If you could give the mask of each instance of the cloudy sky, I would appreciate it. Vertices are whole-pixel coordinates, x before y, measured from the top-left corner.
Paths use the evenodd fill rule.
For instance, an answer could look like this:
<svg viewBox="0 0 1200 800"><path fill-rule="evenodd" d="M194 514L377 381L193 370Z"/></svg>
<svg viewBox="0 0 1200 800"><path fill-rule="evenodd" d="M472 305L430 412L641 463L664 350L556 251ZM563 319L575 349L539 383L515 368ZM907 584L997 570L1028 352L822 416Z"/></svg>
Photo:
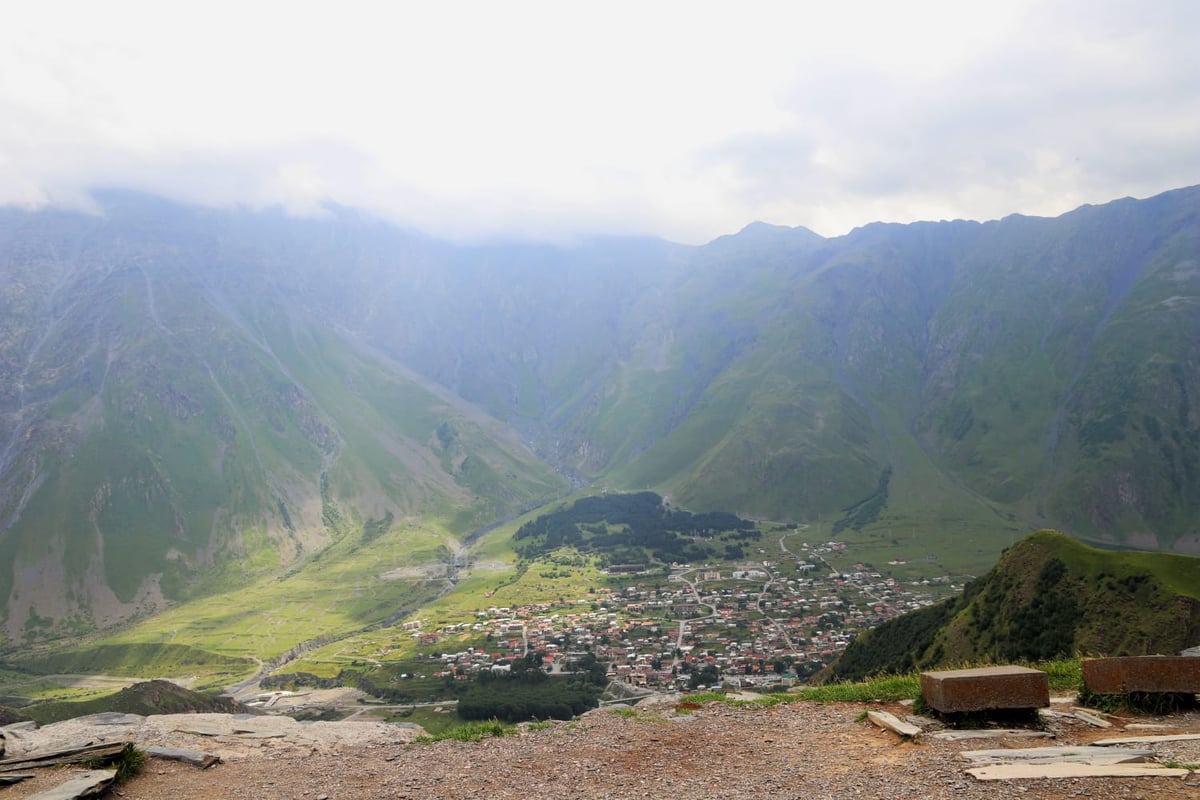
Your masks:
<svg viewBox="0 0 1200 800"><path fill-rule="evenodd" d="M700 243L759 219L838 235L868 221L999 217L1013 212L1054 215L1078 206L1200 183L1200 4L1191 0L1005 2L623 2L261 2L8 2L0 28L0 205L79 205L90 187L131 187L204 204L277 205L310 214L329 201L363 208L444 237L564 237L593 233L651 234Z"/></svg>

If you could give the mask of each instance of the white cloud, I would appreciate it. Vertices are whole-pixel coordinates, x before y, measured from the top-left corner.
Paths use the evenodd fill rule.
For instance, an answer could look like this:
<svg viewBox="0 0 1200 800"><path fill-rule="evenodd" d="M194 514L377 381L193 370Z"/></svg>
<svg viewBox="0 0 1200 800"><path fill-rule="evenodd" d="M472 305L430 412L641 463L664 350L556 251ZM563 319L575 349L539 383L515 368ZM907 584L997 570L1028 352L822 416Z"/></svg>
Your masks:
<svg viewBox="0 0 1200 800"><path fill-rule="evenodd" d="M76 202L88 185L125 185L204 203L281 204L301 212L331 198L441 234L558 236L589 232L652 233L701 242L758 218L837 234L866 221L1054 212L1127 194L1144 195L1200 180L1200 59L1195 53L1200 23L1192 2L1133 4L911 2L706 4L702 3L337 3L313 12L299 5L247 1L199 4L182 16L173 3L25 3L0 29L0 203Z"/></svg>

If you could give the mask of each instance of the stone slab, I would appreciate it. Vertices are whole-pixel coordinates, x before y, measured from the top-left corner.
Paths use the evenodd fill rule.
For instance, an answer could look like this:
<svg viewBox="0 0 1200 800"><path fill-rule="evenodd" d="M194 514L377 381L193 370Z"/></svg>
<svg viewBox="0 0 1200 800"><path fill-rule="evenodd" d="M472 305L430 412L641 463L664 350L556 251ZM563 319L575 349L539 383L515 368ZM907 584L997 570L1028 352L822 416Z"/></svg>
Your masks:
<svg viewBox="0 0 1200 800"><path fill-rule="evenodd" d="M9 773L5 774L0 774L0 786L12 785L36 777L35 773Z"/></svg>
<svg viewBox="0 0 1200 800"><path fill-rule="evenodd" d="M980 765L1022 763L1054 763L1075 762L1091 764L1144 763L1153 756L1153 751L1148 749L1084 746L1047 746L1030 748L1010 748L964 751L960 753L960 757Z"/></svg>
<svg viewBox="0 0 1200 800"><path fill-rule="evenodd" d="M1101 728L1111 728L1113 724L1095 714L1084 710L1075 710L1074 717L1094 727Z"/></svg>
<svg viewBox="0 0 1200 800"><path fill-rule="evenodd" d="M117 755L131 741L102 742L85 741L68 746L23 753L19 757L0 760L0 772L13 772L36 767L82 763Z"/></svg>
<svg viewBox="0 0 1200 800"><path fill-rule="evenodd" d="M968 774L982 781L1025 779L1070 779L1090 777L1170 777L1183 778L1189 775L1190 771L1186 769L1175 769L1150 765L1093 765L1078 763L1052 763L1048 764L1010 764L985 766L966 770Z"/></svg>
<svg viewBox="0 0 1200 800"><path fill-rule="evenodd" d="M920 675L922 694L927 704L942 713L951 713L1045 708L1049 706L1049 687L1047 674L1043 671L1017 666L995 667L929 672Z"/></svg>
<svg viewBox="0 0 1200 800"><path fill-rule="evenodd" d="M981 729L977 730L944 730L929 735L935 738L947 741L953 741L996 738L1054 738L1054 734L1047 731L1041 731L1025 729Z"/></svg>
<svg viewBox="0 0 1200 800"><path fill-rule="evenodd" d="M906 737L915 737L921 734L921 729L916 726L902 720L887 712L879 711L869 711L867 715L869 720L877 726L889 730Z"/></svg>
<svg viewBox="0 0 1200 800"><path fill-rule="evenodd" d="M204 769L221 762L221 757L215 754L193 749L185 748L153 746L143 748L147 755L161 759L185 762Z"/></svg>
<svg viewBox="0 0 1200 800"><path fill-rule="evenodd" d="M1097 740L1091 744L1098 746L1125 745L1130 744L1134 745L1176 741L1200 740L1200 734L1176 734L1172 735L1159 735L1112 738Z"/></svg>
<svg viewBox="0 0 1200 800"><path fill-rule="evenodd" d="M81 774L74 778L52 789L31 796L26 800L68 800L100 794L112 783L116 774L116 770L93 770Z"/></svg>
<svg viewBox="0 0 1200 800"><path fill-rule="evenodd" d="M1082 662L1083 680L1088 689L1097 694L1124 694L1132 692L1166 693L1200 693L1200 657L1184 656L1140 656L1087 659Z"/></svg>

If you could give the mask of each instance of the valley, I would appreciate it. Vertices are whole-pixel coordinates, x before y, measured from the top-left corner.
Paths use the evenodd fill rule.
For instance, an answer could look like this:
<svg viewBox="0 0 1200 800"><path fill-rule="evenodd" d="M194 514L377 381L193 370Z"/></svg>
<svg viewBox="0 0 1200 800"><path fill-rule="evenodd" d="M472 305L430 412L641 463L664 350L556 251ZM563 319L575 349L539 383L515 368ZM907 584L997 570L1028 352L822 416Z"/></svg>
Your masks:
<svg viewBox="0 0 1200 800"><path fill-rule="evenodd" d="M446 674L550 647L578 655L582 638L631 684L674 686L706 668L755 682L803 678L831 662L858 632L957 592L1032 531L1053 526L1084 542L1183 553L1200 551L1200 267L1200 188L1184 188L1151 198L1083 207L1060 217L864 226L838 238L758 223L699 247L641 238L580 240L568 245L440 242L342 207L320 217L184 206L135 192L99 192L99 214L0 210L0 624L3 658L48 673L195 677L198 687L224 687L258 674L300 674L431 697ZM630 519L584 520L573 530L527 527L568 507L653 494L681 530L639 529Z"/></svg>
<svg viewBox="0 0 1200 800"><path fill-rule="evenodd" d="M95 672L116 668L130 677L110 677L107 692L150 677L183 676L171 679L197 687L231 689L238 660L212 666L186 662L186 652L175 663L146 657L152 642L166 637L193 653L215 652L240 660L241 669L272 677L260 690L258 680L238 680L235 696L248 700L281 688L295 692L270 699L272 712L302 713L335 705L345 714L410 712L421 704L456 702L457 682L494 670L533 652L543 654L546 670L554 675L589 652L605 663L615 698L734 681L747 687L780 689L804 680L832 661L860 631L960 591L969 576L940 573L941 566L923 557L877 567L860 562L854 544L820 541L818 530L763 522L763 537L743 560L609 573L600 567L596 556L563 549L518 568L484 561L478 569L475 561L505 529L485 533L452 585L445 573L406 579L426 590L394 624L357 633L307 605L222 627L215 610L230 601L219 596L206 603L189 605L107 638L93 652ZM98 696L50 676L38 677L37 695L23 694L32 678L17 672L0 683L0 694L30 700ZM314 690L327 685L365 688L388 707L374 711L353 698L331 702L326 692ZM281 633L269 638L235 631L267 624ZM309 638L315 631L343 630L324 645ZM266 671L248 653L274 655ZM60 661L33 661L39 672L63 665Z"/></svg>

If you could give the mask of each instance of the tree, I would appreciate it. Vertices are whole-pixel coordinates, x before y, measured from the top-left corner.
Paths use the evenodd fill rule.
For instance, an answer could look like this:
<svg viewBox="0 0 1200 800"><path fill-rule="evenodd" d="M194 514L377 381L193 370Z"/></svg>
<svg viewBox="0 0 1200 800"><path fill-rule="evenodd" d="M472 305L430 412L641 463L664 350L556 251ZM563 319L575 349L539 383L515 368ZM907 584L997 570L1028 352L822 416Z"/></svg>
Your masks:
<svg viewBox="0 0 1200 800"><path fill-rule="evenodd" d="M716 666L709 664L694 672L689 681L689 689L696 689L700 687L714 684L720 682L720 673Z"/></svg>

